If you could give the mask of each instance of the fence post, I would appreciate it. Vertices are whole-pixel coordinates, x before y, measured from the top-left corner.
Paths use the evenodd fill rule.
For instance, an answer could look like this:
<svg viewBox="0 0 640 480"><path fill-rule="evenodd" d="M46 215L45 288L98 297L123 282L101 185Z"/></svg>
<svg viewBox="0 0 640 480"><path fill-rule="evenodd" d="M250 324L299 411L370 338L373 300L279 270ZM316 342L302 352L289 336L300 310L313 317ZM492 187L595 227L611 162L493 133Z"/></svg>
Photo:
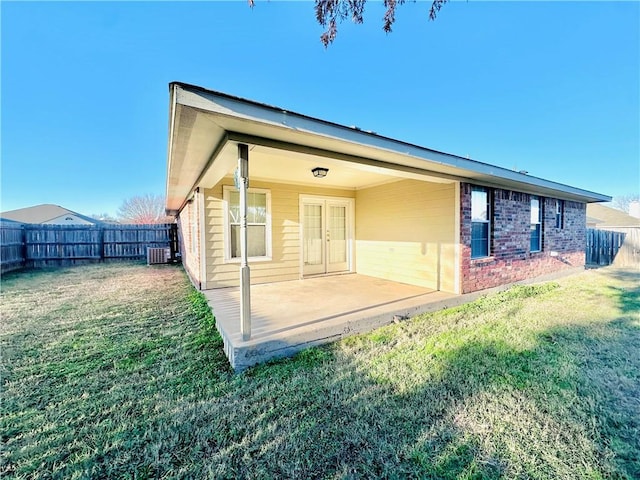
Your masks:
<svg viewBox="0 0 640 480"><path fill-rule="evenodd" d="M22 244L21 249L21 255L23 260L22 262L24 267L28 266L27 265L27 251L28 253L27 244L27 240L26 229L25 224L21 225L21 240Z"/></svg>
<svg viewBox="0 0 640 480"><path fill-rule="evenodd" d="M104 252L104 225L99 225L98 235L99 251L100 259L98 261L103 262L105 257Z"/></svg>

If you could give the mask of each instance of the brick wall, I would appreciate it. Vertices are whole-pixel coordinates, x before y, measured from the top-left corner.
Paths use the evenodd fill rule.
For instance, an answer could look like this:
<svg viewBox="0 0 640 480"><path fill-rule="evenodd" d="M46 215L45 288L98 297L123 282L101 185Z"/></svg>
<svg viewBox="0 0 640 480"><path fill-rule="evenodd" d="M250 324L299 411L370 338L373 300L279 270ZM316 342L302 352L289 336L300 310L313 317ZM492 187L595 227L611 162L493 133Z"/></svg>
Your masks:
<svg viewBox="0 0 640 480"><path fill-rule="evenodd" d="M461 202L460 225L462 254L461 265L462 293L466 293L522 280L585 264L585 246L586 204L564 200L564 228L556 228L556 198L540 197L543 210L542 217L542 252L530 252L530 203L531 195L503 189L489 189L492 201L490 257L471 259L471 184L462 183L460 188Z"/></svg>
<svg viewBox="0 0 640 480"><path fill-rule="evenodd" d="M201 283L202 281L200 269L200 232L199 191L194 196L194 201L187 203L177 217L178 229L180 237L180 246L183 265L190 279L196 288L201 289Z"/></svg>

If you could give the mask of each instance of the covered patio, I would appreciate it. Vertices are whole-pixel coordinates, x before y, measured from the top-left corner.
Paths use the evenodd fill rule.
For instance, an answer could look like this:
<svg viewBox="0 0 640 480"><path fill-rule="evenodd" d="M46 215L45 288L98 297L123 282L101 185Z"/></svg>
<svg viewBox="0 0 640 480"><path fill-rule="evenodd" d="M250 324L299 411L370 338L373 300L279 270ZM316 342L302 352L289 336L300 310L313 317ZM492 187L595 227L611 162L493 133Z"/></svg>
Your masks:
<svg viewBox="0 0 640 480"><path fill-rule="evenodd" d="M459 304L461 296L358 274L346 274L310 278L285 282L259 284L251 287L251 338L246 341L242 340L240 313L240 289L236 287L223 288L204 291L215 316L218 329L223 337L225 351L233 368L238 371L273 358L289 356L307 347L334 341L352 334L361 333L418 314Z"/></svg>

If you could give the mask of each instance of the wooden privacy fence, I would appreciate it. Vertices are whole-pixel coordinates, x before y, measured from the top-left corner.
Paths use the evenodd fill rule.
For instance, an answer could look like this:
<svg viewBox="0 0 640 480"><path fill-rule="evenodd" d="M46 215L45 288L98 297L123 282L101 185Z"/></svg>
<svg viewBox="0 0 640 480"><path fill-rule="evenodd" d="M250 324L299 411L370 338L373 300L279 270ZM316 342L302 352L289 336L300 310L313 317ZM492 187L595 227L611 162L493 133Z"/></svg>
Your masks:
<svg viewBox="0 0 640 480"><path fill-rule="evenodd" d="M624 267L640 265L640 228L636 227L612 227L612 230L587 229L586 234L586 263L592 265L608 265L612 264Z"/></svg>
<svg viewBox="0 0 640 480"><path fill-rule="evenodd" d="M24 226L19 223L2 221L0 224L0 272L4 272L21 268L24 266Z"/></svg>
<svg viewBox="0 0 640 480"><path fill-rule="evenodd" d="M139 259L146 258L148 248L170 248L170 260L175 260L178 248L177 224L153 224L131 225L108 224L94 225L40 225L0 222L0 266L2 272L28 267L63 266L109 260L122 259Z"/></svg>

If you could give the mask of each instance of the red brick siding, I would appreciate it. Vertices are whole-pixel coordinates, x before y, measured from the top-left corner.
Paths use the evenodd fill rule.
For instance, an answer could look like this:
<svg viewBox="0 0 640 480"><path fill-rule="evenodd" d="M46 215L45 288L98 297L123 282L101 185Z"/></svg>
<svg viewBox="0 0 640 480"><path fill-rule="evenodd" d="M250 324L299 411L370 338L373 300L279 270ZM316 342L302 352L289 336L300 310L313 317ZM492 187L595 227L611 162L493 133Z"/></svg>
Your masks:
<svg viewBox="0 0 640 480"><path fill-rule="evenodd" d="M542 244L542 252L530 252L530 194L501 189L489 189L492 201L490 257L471 259L471 184L462 183L460 188L461 202L460 228L462 253L461 264L462 294L493 287L542 275L577 266L583 266L585 262L585 246L586 204L564 200L564 228L556 228L556 198L541 197L543 207Z"/></svg>
<svg viewBox="0 0 640 480"><path fill-rule="evenodd" d="M185 207L180 212L177 218L178 228L180 239L179 243L182 257L182 263L192 282L200 290L202 281L200 269L200 227L199 204L195 199L193 202L187 203ZM195 220L195 231L192 227Z"/></svg>

